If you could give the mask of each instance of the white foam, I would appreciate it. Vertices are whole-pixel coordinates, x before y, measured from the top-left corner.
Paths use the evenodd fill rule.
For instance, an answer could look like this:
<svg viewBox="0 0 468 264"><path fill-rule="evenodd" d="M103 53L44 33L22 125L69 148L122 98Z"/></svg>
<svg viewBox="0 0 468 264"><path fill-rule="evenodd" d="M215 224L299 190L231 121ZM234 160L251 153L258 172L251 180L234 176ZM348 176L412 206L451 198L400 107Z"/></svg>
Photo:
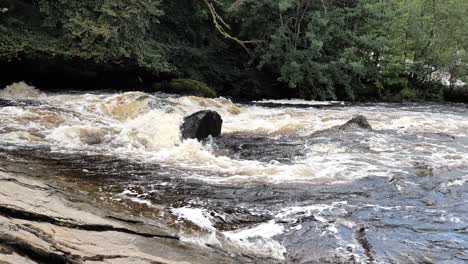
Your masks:
<svg viewBox="0 0 468 264"><path fill-rule="evenodd" d="M273 239L273 237L280 234L284 232L285 230L284 226L278 224L273 220L250 228L239 230L232 231L223 233L228 239L230 241L234 243L242 249L242 251L253 253L257 255L268 257L272 257L276 259L283 260L286 250L279 242Z"/></svg>
<svg viewBox="0 0 468 264"><path fill-rule="evenodd" d="M58 151L69 151L84 150L90 153L98 152L171 167L181 168L188 171L183 177L196 177L207 182L230 183L257 181L283 182L320 181L331 183L343 182L369 176L391 177L396 174L411 173L416 163L423 159L430 165L434 173L441 173L450 169L467 167L468 152L464 146L453 147L442 142L418 144L400 142L387 133L364 134L357 144L369 151L356 151L353 145L340 145L340 141L327 141L327 135L320 135L325 139L319 143L303 145L307 156L293 158L289 164L277 162L263 162L252 160L241 160L217 154L210 144L202 144L195 140L180 140L179 128L183 117L196 111L209 108L221 112L223 120L223 133L234 133L261 136L298 135L307 136L314 132L343 124L356 114L366 115L375 130L393 130L400 134L420 132L438 133L442 132L457 136L466 136L468 129L468 118L455 112L441 113L424 108L414 111L410 108L368 107L359 106L331 109L268 108L257 106L236 105L224 98L210 99L195 97L185 97L162 99L140 92L111 94L50 94L41 98L41 105L36 107L0 107L0 116L3 121L0 127L13 134L3 134L4 139L29 144L27 137L15 135L19 131L33 135L44 135L46 144ZM152 102L156 102L161 107L152 109Z"/></svg>
<svg viewBox="0 0 468 264"><path fill-rule="evenodd" d="M166 113L156 110L154 110L137 117L124 124L120 136L122 137L136 147L141 147L153 150L158 150L162 148L166 148L175 147L180 141L180 132L179 128L182 117L180 114L174 113Z"/></svg>
<svg viewBox="0 0 468 264"><path fill-rule="evenodd" d="M340 101L315 101L313 100L309 101L301 99L293 99L273 100L269 100L263 99L265 100L254 101L252 102L259 103L271 103L278 104L297 105L325 105L340 104L344 104L344 102Z"/></svg>
<svg viewBox="0 0 468 264"><path fill-rule="evenodd" d="M3 134L0 134L0 141L22 142L29 142L31 143L44 141L43 140L42 138L24 131L17 131L15 132L11 132Z"/></svg>
<svg viewBox="0 0 468 264"><path fill-rule="evenodd" d="M235 116L241 112L241 108L235 104L230 100L222 97L218 98L204 98L192 96L182 96L184 97L171 98L167 99L175 104L174 108L181 112L188 114L202 110L210 109L219 112L223 117L228 116Z"/></svg>
<svg viewBox="0 0 468 264"><path fill-rule="evenodd" d="M300 206L294 206L285 208L275 215L275 219L279 219L283 221L287 221L293 223L297 220L298 216L303 217L307 217L312 216L320 222L327 222L326 215L344 215L348 212L342 206L347 205L347 201L341 201L339 202L334 202L331 204L316 204Z"/></svg>
<svg viewBox="0 0 468 264"><path fill-rule="evenodd" d="M182 207L180 208L175 208L171 209L172 212L178 216L193 223L194 224L205 230L213 232L215 229L211 221L212 217L206 210L201 208L196 208Z"/></svg>
<svg viewBox="0 0 468 264"><path fill-rule="evenodd" d="M465 175L460 179L453 180L446 182L441 185L444 189L445 188L456 186L462 186L468 183L468 176Z"/></svg>
<svg viewBox="0 0 468 264"><path fill-rule="evenodd" d="M44 96L46 96L33 86L28 85L24 82L17 82L5 87L3 90L0 90L0 97L10 98L21 99L36 99Z"/></svg>
<svg viewBox="0 0 468 264"><path fill-rule="evenodd" d="M118 196L131 201L135 203L148 205L146 206L150 207L154 205L147 199L142 198L138 193L128 189L127 189L122 192L123 193L116 195ZM118 198L114 200L118 200L120 198Z"/></svg>

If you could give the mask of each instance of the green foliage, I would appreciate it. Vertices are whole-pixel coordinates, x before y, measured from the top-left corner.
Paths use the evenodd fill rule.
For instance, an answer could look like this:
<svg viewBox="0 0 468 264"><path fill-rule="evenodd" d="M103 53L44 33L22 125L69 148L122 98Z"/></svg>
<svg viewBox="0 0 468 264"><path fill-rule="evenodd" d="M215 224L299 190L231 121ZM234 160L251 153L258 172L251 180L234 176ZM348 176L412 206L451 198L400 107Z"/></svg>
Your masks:
<svg viewBox="0 0 468 264"><path fill-rule="evenodd" d="M419 90L419 99L432 98L440 98L442 89L438 84L442 81L435 73L445 73L440 75L448 75L452 84L456 80L463 79L463 75L467 75L467 59L465 55L468 48L466 33L461 33L468 31L468 2L461 0L442 1L438 0L409 0L405 1L397 0L377 2L372 0L363 0L363 8L366 13L374 14L364 25L367 32L363 41L363 47L367 47L368 58L365 62L365 68L369 70L368 78L381 84L388 93L393 93L406 88L413 88Z"/></svg>
<svg viewBox="0 0 468 264"><path fill-rule="evenodd" d="M187 95L192 95L196 96L213 98L216 97L216 92L212 89L206 84L202 82L196 80L188 79L172 79L172 80L154 84L153 87L156 91L162 91L166 92Z"/></svg>
<svg viewBox="0 0 468 264"><path fill-rule="evenodd" d="M155 72L171 70L171 65L166 61L164 53L159 44L147 37L150 30L154 29L157 24L159 18L163 13L160 7L160 1L150 0L143 0L139 1L125 0L115 1L111 0L89 1L67 0L60 1L44 0L31 1L20 0L16 1L6 1L8 11L0 17L2 35L0 35L0 58L19 59L43 57L49 58L60 57L66 59L75 59L120 65L144 68Z"/></svg>
<svg viewBox="0 0 468 264"><path fill-rule="evenodd" d="M260 68L269 67L292 96L326 99L339 97L352 100L363 95L367 98L374 96L376 100L398 95L406 100L417 99L417 95L426 98L438 98L441 93L433 72L449 73L451 84L467 75L467 44L468 18L468 2L461 0L394 0L386 1L364 0L345 1L267 0L256 1L245 0L236 6L237 15L242 18L242 32L244 38L263 39L262 44L257 46L256 53ZM421 90L421 92L409 94L412 89ZM438 89L427 89L428 85Z"/></svg>
<svg viewBox="0 0 468 264"><path fill-rule="evenodd" d="M399 98L404 101L409 101L417 99L417 95L415 91L407 87L406 87L400 91L399 94Z"/></svg>
<svg viewBox="0 0 468 264"><path fill-rule="evenodd" d="M103 71L118 67L120 71L150 74L147 83L177 78L200 80L224 95L252 99L263 97L299 97L309 99L379 100L386 99L411 100L452 98L440 83L444 78L450 91L458 90L459 80L468 81L468 0L337 0L321 1L299 0L231 0L213 1L219 20L232 36L253 41L246 45L248 52L234 41L220 34L211 20L213 15L203 0L95 0L89 1L67 0L0 0L0 9L7 8L6 12L0 12L0 61L26 60L37 64L39 69L48 64L55 64L64 69L60 64L97 64ZM182 88L175 86L183 92L186 87L204 87L200 85L182 83Z"/></svg>
<svg viewBox="0 0 468 264"><path fill-rule="evenodd" d="M244 17L262 17L257 21L247 22L248 27L257 27L261 29L254 38L264 38L263 44L256 48L256 53L259 59L259 68L275 69L278 81L283 82L292 95L306 98L335 99L337 90L349 98L353 98L353 93L350 84L362 71L361 65L351 51L352 36L347 30L346 20L348 15L345 9L322 5L321 3L315 4L310 1L298 1L284 0L275 5L276 1L243 1L243 7L238 7L238 11Z"/></svg>

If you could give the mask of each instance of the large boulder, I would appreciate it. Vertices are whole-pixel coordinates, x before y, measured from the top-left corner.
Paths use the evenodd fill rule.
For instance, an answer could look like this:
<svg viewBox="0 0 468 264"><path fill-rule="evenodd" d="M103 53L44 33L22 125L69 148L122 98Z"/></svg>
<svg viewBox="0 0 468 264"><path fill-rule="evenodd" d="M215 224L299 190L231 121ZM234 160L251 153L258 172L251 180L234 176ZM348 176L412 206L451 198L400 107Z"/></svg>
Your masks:
<svg viewBox="0 0 468 264"><path fill-rule="evenodd" d="M368 121L366 117L362 115L360 115L353 117L353 118L344 124L340 126L339 127L340 130L347 129L354 126L360 127L360 128L372 130L372 128Z"/></svg>
<svg viewBox="0 0 468 264"><path fill-rule="evenodd" d="M217 112L210 110L204 110L192 114L184 118L184 122L181 126L181 133L183 139L192 138L196 138L200 141L206 138L211 135L212 137L216 137L220 135L223 121L221 117Z"/></svg>

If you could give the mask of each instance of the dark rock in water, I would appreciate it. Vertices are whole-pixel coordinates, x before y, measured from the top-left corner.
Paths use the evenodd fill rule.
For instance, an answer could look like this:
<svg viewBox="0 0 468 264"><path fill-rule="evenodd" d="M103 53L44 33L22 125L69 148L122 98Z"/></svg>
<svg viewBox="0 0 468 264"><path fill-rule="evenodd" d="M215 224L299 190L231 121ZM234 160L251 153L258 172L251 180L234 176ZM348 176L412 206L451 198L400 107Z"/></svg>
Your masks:
<svg viewBox="0 0 468 264"><path fill-rule="evenodd" d="M0 107L13 106L13 102L12 101L0 98Z"/></svg>
<svg viewBox="0 0 468 264"><path fill-rule="evenodd" d="M31 100L23 100L25 99L19 100L13 100L2 98L0 98L0 107L4 107L17 106L21 107L28 106L36 106L40 105L40 103L39 101Z"/></svg>
<svg viewBox="0 0 468 264"><path fill-rule="evenodd" d="M359 115L354 117L343 125L340 126L339 129L346 129L356 125L361 128L368 129L372 129L371 125L368 122L366 117L362 115Z"/></svg>
<svg viewBox="0 0 468 264"><path fill-rule="evenodd" d="M345 133L347 134L346 138L352 138L349 134L357 129L361 129L372 130L371 126L368 122L366 117L362 115L359 115L354 117L343 125L334 126L330 128L322 130L316 131L309 135L309 138L323 137L323 136L335 139L341 138L340 134Z"/></svg>
<svg viewBox="0 0 468 264"><path fill-rule="evenodd" d="M303 138L291 135L279 138L275 138L241 135L235 135L225 134L214 140L215 144L215 148L219 154L231 157L235 159L257 160L264 162L269 162L274 160L282 163L291 164L293 159L296 157L304 156L307 152L304 148L304 139Z"/></svg>
<svg viewBox="0 0 468 264"><path fill-rule="evenodd" d="M189 116L186 116L182 125L181 126L182 139L193 138L197 138L198 140L202 140L206 138L210 135L216 137L220 135L223 121L221 117L217 112L210 110L204 110L195 113Z"/></svg>

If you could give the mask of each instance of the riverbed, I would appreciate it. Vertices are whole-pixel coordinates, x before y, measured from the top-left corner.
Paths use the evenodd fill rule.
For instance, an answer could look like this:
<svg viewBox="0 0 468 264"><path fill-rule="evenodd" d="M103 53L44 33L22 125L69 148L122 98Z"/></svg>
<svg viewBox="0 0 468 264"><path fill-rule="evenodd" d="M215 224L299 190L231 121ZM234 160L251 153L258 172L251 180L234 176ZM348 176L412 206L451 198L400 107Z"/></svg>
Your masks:
<svg viewBox="0 0 468 264"><path fill-rule="evenodd" d="M379 103L357 104L295 100L267 100L237 104L225 98L212 99L156 93L130 92L121 93L101 91L92 92L72 91L58 93L44 92L20 82L0 91L0 164L3 171L22 173L51 181L99 208L150 224L180 238L181 243L206 251L213 249L236 262L267 263L466 263L468 259L468 109L464 104L416 103ZM206 108L217 111L223 118L222 137L199 141L193 139L181 140L179 128L184 116ZM356 115L364 115L373 129L365 129L355 126L344 129L338 128Z"/></svg>

